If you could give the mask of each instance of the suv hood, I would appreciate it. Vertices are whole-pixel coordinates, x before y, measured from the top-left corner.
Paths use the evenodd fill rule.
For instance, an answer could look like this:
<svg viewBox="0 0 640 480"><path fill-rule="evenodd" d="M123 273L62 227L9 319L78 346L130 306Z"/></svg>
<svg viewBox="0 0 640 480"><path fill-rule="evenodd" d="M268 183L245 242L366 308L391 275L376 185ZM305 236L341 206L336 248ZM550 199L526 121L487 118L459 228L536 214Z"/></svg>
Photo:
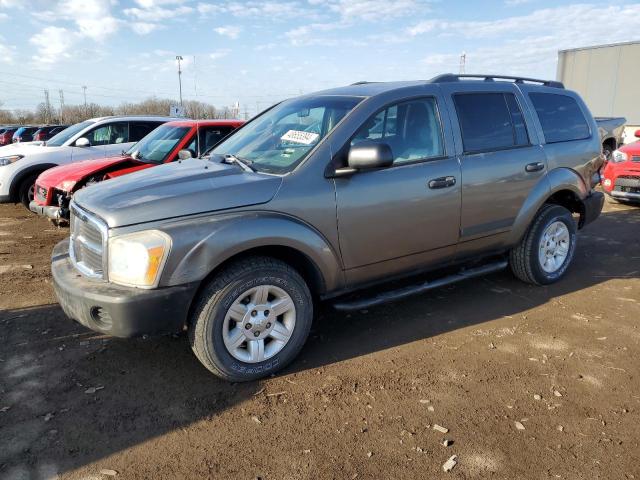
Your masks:
<svg viewBox="0 0 640 480"><path fill-rule="evenodd" d="M243 171L238 166L224 164L198 159L191 159L179 162L174 162L131 174L79 190L74 197L74 201L78 206L98 215L112 228L202 213L265 203L271 200L277 191L282 181L281 177Z"/></svg>
<svg viewBox="0 0 640 480"><path fill-rule="evenodd" d="M46 146L39 142L20 142L0 147L0 157L19 154L26 156L38 154L46 153L66 148L69 148L64 146L58 147L53 147Z"/></svg>

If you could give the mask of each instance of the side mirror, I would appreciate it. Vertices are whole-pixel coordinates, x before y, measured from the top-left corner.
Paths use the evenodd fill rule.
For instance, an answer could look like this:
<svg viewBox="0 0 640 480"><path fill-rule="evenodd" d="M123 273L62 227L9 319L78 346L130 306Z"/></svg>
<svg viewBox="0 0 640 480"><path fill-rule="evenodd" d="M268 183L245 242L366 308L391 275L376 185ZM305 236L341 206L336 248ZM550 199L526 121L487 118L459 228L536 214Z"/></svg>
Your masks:
<svg viewBox="0 0 640 480"><path fill-rule="evenodd" d="M636 138L640 138L640 129L638 130L636 130L634 134L634 135Z"/></svg>
<svg viewBox="0 0 640 480"><path fill-rule="evenodd" d="M91 146L91 144L89 140L85 137L81 137L75 141L75 146L78 147L87 147Z"/></svg>
<svg viewBox="0 0 640 480"><path fill-rule="evenodd" d="M190 151L188 150L180 150L178 153L178 159L180 160L184 160L192 158L192 155Z"/></svg>
<svg viewBox="0 0 640 480"><path fill-rule="evenodd" d="M336 169L335 174L339 176L356 173L356 171L384 168L391 166L394 160L393 153L388 143L365 140L352 146L349 151L347 160L348 166L347 168Z"/></svg>

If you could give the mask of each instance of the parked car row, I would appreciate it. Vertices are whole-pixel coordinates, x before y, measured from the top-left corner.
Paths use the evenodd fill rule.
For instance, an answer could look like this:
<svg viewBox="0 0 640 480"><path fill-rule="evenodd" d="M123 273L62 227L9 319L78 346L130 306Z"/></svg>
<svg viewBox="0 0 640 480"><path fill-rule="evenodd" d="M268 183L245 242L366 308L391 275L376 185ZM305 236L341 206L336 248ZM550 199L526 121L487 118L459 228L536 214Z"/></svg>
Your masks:
<svg viewBox="0 0 640 480"><path fill-rule="evenodd" d="M14 143L38 141L45 141L61 131L68 127L68 125L53 125L31 126L7 125L2 125L0 128L0 146L8 145Z"/></svg>
<svg viewBox="0 0 640 480"><path fill-rule="evenodd" d="M629 149L618 147L623 118L594 119L581 98L558 82L512 77L457 75L447 74L428 81L356 84L282 101L248 122L171 119L164 117L112 117L89 120L66 129L44 144L0 148L0 200L17 201L56 221L69 220L71 237L56 246L52 258L53 287L67 316L100 333L124 337L187 331L194 354L208 370L229 381L246 381L270 375L291 362L303 346L312 324L315 301L329 300L340 310L363 309L511 266L516 278L537 285L551 284L564 276L576 252L576 231L594 221L601 212L605 196L596 190L610 147L612 154L603 172L634 158ZM378 285L403 278L393 287Z"/></svg>

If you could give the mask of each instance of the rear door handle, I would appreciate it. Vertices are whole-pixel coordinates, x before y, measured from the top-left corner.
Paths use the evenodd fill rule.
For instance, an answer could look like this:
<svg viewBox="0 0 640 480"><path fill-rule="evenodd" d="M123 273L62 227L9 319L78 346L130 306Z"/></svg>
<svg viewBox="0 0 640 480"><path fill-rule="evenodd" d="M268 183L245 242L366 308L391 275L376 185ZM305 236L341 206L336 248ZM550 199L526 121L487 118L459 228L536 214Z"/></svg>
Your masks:
<svg viewBox="0 0 640 480"><path fill-rule="evenodd" d="M428 182L428 187L431 189L436 189L447 188L452 186L456 184L456 179L452 176L445 177L441 177L433 179Z"/></svg>
<svg viewBox="0 0 640 480"><path fill-rule="evenodd" d="M536 162L528 164L527 164L525 168L526 172L535 172L543 170L545 166L543 162Z"/></svg>

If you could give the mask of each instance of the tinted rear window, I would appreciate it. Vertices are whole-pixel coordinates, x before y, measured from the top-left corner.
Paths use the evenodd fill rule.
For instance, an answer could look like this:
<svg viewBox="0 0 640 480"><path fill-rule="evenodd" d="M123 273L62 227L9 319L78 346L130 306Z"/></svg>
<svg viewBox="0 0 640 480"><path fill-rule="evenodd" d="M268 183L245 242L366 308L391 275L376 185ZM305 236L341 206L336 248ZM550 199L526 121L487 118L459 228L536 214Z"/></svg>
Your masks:
<svg viewBox="0 0 640 480"><path fill-rule="evenodd" d="M541 124L545 138L546 143L552 143L566 141L585 139L590 137L590 133L589 126L578 104L574 98L564 95L559 94L537 93L530 93L529 96L534 106Z"/></svg>
<svg viewBox="0 0 640 480"><path fill-rule="evenodd" d="M465 152L478 152L503 149L530 144L521 111L513 94L507 93L467 93L453 95L462 135Z"/></svg>

